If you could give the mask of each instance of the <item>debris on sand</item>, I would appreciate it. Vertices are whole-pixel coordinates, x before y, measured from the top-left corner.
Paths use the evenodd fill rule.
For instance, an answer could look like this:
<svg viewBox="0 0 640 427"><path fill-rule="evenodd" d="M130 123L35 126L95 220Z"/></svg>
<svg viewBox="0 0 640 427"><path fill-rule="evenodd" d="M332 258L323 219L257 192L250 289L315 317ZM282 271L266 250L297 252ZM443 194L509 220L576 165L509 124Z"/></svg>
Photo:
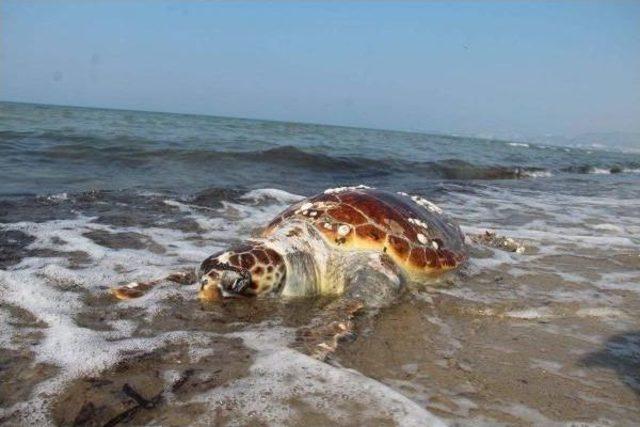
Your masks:
<svg viewBox="0 0 640 427"><path fill-rule="evenodd" d="M510 252L521 254L525 252L525 245L509 237L500 236L493 232L487 230L482 234L474 234L468 235L472 242L486 246Z"/></svg>

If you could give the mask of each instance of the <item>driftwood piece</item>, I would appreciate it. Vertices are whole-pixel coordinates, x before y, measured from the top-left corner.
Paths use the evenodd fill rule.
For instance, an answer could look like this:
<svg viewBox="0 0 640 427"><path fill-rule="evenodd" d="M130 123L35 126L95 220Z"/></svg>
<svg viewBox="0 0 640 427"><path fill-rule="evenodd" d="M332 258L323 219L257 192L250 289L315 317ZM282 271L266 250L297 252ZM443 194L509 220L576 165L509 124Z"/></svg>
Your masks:
<svg viewBox="0 0 640 427"><path fill-rule="evenodd" d="M113 427L121 423L130 421L141 409L151 410L157 407L163 400L164 395L168 390L162 391L150 399L147 399L139 394L130 384L125 383L121 391L136 402L136 405L120 413L109 420L104 425L104 427ZM193 374L195 370L189 369L169 387L170 392L174 392L180 389L188 380ZM87 412L89 412L93 409L93 405L90 401L88 404L84 405L77 417L76 421L83 420L86 416Z"/></svg>

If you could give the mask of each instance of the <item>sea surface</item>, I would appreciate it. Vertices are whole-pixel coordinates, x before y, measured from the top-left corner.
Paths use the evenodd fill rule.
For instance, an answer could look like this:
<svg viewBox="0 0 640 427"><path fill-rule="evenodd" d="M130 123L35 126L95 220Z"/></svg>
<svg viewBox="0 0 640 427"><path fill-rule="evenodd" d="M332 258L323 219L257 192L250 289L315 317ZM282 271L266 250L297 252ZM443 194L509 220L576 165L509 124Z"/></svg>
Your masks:
<svg viewBox="0 0 640 427"><path fill-rule="evenodd" d="M640 154L426 134L189 115L5 103L0 103L0 425L110 425L129 424L262 425L638 425L640 418ZM512 253L471 243L470 263L447 280L406 291L392 306L355 318L355 332L324 363L309 357L295 332L319 316L331 301L322 298L289 300L264 298L205 305L196 299L197 287L162 284L138 300L116 301L108 291L114 285L161 276L172 270L196 265L210 254L251 235L292 202L330 187L359 184L420 195L438 204L470 234L492 231L524 243L525 253Z"/></svg>

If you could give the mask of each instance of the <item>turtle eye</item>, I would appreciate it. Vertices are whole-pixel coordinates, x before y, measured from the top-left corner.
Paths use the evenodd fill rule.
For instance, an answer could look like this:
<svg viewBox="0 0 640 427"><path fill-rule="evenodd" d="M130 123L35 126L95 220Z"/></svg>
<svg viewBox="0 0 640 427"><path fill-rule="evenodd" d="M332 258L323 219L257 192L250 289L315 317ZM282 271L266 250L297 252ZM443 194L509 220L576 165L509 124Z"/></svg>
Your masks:
<svg viewBox="0 0 640 427"><path fill-rule="evenodd" d="M231 288L232 291L239 294L243 293L247 287L251 284L251 275L247 272L243 272L241 276L235 279Z"/></svg>
<svg viewBox="0 0 640 427"><path fill-rule="evenodd" d="M233 292L240 293L244 288L244 281L242 277L235 279L231 288Z"/></svg>

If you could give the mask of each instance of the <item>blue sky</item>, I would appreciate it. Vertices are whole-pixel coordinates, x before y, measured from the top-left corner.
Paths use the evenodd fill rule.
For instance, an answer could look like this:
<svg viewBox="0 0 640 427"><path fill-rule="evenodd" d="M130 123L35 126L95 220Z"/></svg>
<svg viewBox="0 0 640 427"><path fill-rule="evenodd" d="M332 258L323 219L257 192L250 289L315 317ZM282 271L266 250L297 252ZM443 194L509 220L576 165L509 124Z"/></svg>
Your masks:
<svg viewBox="0 0 640 427"><path fill-rule="evenodd" d="M383 128L508 137L551 134L572 135L588 132L640 132L640 2L588 1L548 2L518 2L300 3L249 3L149 1L0 1L0 100L192 113Z"/></svg>

